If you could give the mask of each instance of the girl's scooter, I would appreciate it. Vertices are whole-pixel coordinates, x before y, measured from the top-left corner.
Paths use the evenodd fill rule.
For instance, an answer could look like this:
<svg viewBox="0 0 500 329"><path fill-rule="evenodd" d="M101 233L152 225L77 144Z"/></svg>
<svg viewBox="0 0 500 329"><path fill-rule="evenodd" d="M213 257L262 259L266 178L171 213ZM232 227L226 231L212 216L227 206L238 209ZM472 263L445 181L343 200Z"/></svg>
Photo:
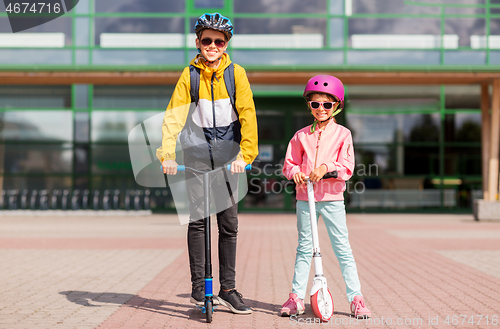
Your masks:
<svg viewBox="0 0 500 329"><path fill-rule="evenodd" d="M207 323L211 323L214 308L213 289L212 267L211 258L211 231L210 208L210 176L224 169L224 167L220 167L210 171L201 171L182 165L177 166L177 171L190 171L198 174L202 174L203 178L204 198L204 210L205 256L205 295L204 306L200 308L205 315ZM251 165L247 165L244 170L251 170ZM227 165L227 170L231 170L231 164Z"/></svg>
<svg viewBox="0 0 500 329"><path fill-rule="evenodd" d="M333 314L334 310L334 305L332 296L328 288L326 279L323 275L322 263L321 258L318 233L314 191L314 183L310 181L306 176L307 182L308 203L309 205L311 227L313 248L313 258L315 270L315 275L310 293L310 301L313 312L315 316L325 322L329 320ZM337 178L338 175L337 171L325 174L322 179L329 178Z"/></svg>

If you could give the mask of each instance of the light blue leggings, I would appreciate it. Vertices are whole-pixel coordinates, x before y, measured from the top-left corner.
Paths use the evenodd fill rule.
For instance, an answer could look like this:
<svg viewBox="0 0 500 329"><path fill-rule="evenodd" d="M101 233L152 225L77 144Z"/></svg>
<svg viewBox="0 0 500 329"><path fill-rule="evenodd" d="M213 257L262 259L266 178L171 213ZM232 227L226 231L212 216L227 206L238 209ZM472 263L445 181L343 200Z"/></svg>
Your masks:
<svg viewBox="0 0 500 329"><path fill-rule="evenodd" d="M348 232L346 222L345 206L343 201L325 201L316 203L317 221L321 214L328 232L332 247L339 262L346 287L347 298L350 304L356 295L362 295L360 289L360 282L358 276L357 269L348 238ZM312 257L312 238L308 201L297 201L296 209L297 213L298 244L295 263L295 271L292 286L292 292L297 294L299 298L304 299L305 298Z"/></svg>

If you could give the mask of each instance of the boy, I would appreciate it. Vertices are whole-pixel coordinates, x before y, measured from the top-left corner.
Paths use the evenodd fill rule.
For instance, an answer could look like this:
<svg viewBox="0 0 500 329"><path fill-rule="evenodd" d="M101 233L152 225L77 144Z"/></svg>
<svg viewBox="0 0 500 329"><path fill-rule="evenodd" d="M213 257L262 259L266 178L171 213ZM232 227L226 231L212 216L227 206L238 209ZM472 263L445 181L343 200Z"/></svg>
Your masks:
<svg viewBox="0 0 500 329"><path fill-rule="evenodd" d="M190 68L185 68L175 88L165 114L162 129L162 146L157 151L157 156L162 163L164 174L175 175L177 171L177 164L175 160L175 149L177 137L184 127L191 128L192 136L179 136L184 152L184 162L199 170L210 170L227 162L231 163L231 174L244 172L246 165L252 163L258 154L257 123L253 97L245 71L241 66L234 64L235 103L232 104L225 85L232 82L224 80L224 71L232 63L226 51L228 42L234 33L231 21L218 13L201 15L195 25L196 44L199 54L189 63L195 68L199 69L199 99L194 110L190 112L190 105L192 101L191 93ZM249 314L253 311L243 303L242 296L235 288L235 264L238 220L237 215L237 203L216 214L219 232L219 263L220 287L218 301L236 314ZM191 302L203 306L204 296L205 257L204 252L204 226L201 220L203 208L198 201L203 198L201 184L187 184L188 196L190 203L190 222L188 228L188 247L192 285ZM235 143L239 146L237 150L229 145ZM191 142L202 141L202 145ZM200 131L197 136L193 130Z"/></svg>

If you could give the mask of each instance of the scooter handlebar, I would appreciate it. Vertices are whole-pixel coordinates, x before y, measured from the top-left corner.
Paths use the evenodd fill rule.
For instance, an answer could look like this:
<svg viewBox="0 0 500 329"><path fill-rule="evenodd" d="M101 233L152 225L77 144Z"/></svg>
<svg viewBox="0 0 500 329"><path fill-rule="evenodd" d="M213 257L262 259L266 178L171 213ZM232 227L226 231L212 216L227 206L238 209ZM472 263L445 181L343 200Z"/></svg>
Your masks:
<svg viewBox="0 0 500 329"><path fill-rule="evenodd" d="M178 165L177 167L177 171L185 171L186 169L185 165ZM245 170L250 170L252 169L252 165L250 164L249 164L245 166ZM231 164L227 164L227 170L231 170Z"/></svg>
<svg viewBox="0 0 500 329"><path fill-rule="evenodd" d="M335 178L339 177L338 176L338 172L335 170L336 171L326 173L323 177L322 179Z"/></svg>
<svg viewBox="0 0 500 329"><path fill-rule="evenodd" d="M338 173L335 169L335 171L329 172L324 175L321 179L336 178L338 177ZM306 180L309 180L309 176L306 176Z"/></svg>

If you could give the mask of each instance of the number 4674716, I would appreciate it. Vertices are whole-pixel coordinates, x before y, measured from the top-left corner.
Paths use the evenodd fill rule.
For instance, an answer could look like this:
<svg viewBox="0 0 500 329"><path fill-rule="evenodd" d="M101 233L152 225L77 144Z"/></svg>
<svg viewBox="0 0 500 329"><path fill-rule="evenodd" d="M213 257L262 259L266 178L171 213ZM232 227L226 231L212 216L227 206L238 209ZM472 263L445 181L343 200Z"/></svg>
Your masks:
<svg viewBox="0 0 500 329"><path fill-rule="evenodd" d="M19 14L29 14L52 13L56 13L54 14L60 13L61 9L61 3L53 3L55 4L39 2L37 3L33 2L31 3L25 2L21 3L9 3L6 8L6 12L10 14L12 13Z"/></svg>
<svg viewBox="0 0 500 329"><path fill-rule="evenodd" d="M459 325L471 324L472 325L476 324L477 325L483 324L490 325L495 325L495 326L499 324L499 320L497 315L490 316L486 315L473 315L469 316L465 315L456 315L450 316L448 315L444 321L445 324L454 326Z"/></svg>

